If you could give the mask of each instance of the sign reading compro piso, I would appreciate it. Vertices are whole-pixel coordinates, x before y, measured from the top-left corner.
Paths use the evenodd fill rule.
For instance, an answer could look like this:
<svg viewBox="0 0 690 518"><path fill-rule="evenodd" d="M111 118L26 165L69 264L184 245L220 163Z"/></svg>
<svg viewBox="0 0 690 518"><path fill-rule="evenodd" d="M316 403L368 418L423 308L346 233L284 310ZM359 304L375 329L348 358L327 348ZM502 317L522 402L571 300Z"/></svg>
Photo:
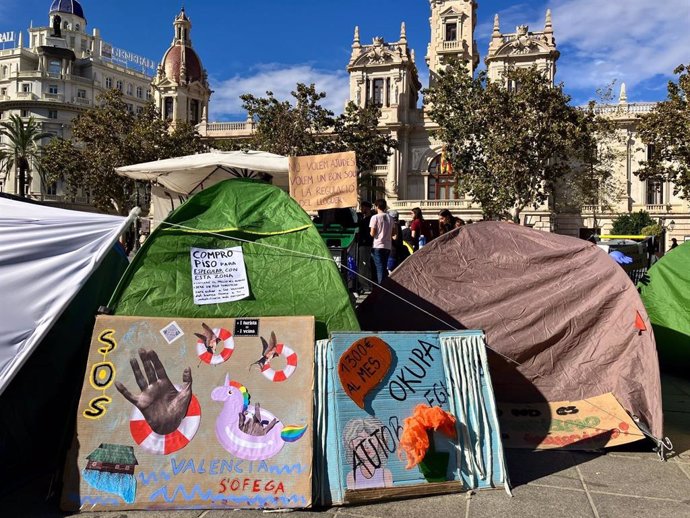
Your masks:
<svg viewBox="0 0 690 518"><path fill-rule="evenodd" d="M290 195L306 210L315 210L335 208L345 208L357 206L357 175L356 156L354 152L345 152L332 154L293 157L289 157L289 171Z"/></svg>

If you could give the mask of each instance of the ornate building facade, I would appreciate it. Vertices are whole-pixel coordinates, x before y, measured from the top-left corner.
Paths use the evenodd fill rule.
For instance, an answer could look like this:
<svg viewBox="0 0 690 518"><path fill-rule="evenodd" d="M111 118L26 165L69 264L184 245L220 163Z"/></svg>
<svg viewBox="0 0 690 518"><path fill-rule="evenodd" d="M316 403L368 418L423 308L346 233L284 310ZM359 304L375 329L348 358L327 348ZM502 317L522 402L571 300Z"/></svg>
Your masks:
<svg viewBox="0 0 690 518"><path fill-rule="evenodd" d="M153 62L114 47L102 39L100 32L97 28L87 33L87 19L81 4L76 0L55 0L49 5L49 25L28 28L28 42L24 38L23 31L19 33L16 48L0 50L0 118L5 121L13 113L25 120L32 116L47 134L70 139L72 122L77 115L95 104L98 94L109 89L121 90L130 110L134 112L143 108L150 97L151 73ZM26 191L29 196L46 200L62 201L66 198L60 184L50 186L47 193L43 190L38 174L34 173ZM13 171L8 174L0 172L0 191L18 194L18 181ZM89 204L87 191L75 200L79 204Z"/></svg>

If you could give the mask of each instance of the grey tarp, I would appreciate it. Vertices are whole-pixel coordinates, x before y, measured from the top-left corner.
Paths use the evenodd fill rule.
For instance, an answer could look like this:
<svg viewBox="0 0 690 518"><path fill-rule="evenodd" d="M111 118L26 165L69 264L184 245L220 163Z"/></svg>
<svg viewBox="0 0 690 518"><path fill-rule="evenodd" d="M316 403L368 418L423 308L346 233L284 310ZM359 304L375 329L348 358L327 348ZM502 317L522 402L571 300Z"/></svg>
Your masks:
<svg viewBox="0 0 690 518"><path fill-rule="evenodd" d="M540 399L550 401L581 400L611 392L628 412L638 415L656 437L662 437L661 393L658 360L650 322L634 285L617 263L595 245L579 239L538 231L508 223L485 222L470 225L436 239L409 258L395 270L384 286L407 301L378 289L359 307L358 314L363 330L403 330L484 329L488 346L496 352L489 355L493 381L498 402L526 403ZM636 326L638 313L647 330L641 332Z"/></svg>

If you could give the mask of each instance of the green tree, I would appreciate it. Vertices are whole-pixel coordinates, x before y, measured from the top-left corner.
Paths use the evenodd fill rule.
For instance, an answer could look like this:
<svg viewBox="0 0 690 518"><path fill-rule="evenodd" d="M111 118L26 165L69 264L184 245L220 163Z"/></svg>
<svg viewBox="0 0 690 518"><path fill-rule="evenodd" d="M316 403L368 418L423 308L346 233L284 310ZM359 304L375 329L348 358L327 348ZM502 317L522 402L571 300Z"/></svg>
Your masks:
<svg viewBox="0 0 690 518"><path fill-rule="evenodd" d="M115 174L116 167L202 152L205 148L195 128L186 123L180 123L171 131L168 123L161 118L153 103L148 103L140 113L132 113L124 101L122 93L112 89L98 97L99 105L80 114L73 123L73 139L66 141L53 141L45 150L42 166L53 181L60 179L65 181L68 192L75 194L80 188L88 190L96 207L104 211L112 211L114 207L120 214L126 214L139 201L140 188L133 180Z"/></svg>
<svg viewBox="0 0 690 518"><path fill-rule="evenodd" d="M455 61L450 63L439 75L437 82L424 93L430 117L440 126L436 136L446 144L446 155L456 174L459 193L468 195L480 203L486 217L510 217L519 222L521 212L529 206L536 208L547 200L556 181L571 170L569 158L581 137L581 117L575 108L569 105L570 97L563 92L562 85L552 86L549 80L536 68L507 70L503 77L506 83L490 82L484 70L472 78L463 63Z"/></svg>
<svg viewBox="0 0 690 518"><path fill-rule="evenodd" d="M368 185L373 177L371 173L376 164L385 163L392 150L397 146L397 141L389 135L380 132L377 128L381 113L378 107L372 106L361 108L351 102L347 105L344 113L338 116L320 104L327 94L317 91L314 85L297 84L296 90L292 92L294 102L280 101L270 92L266 93L267 97L258 97L248 94L241 96L244 108L255 122L255 131L251 139L245 145L252 148L287 156L302 156L347 151L354 151L357 156L357 164L360 175L360 185Z"/></svg>
<svg viewBox="0 0 690 518"><path fill-rule="evenodd" d="M381 115L381 109L375 106L359 107L352 101L346 105L345 112L336 118L334 126L334 136L336 140L334 151L355 151L357 159L357 166L360 173L359 178L359 186L372 193L379 191L376 184L376 179L373 173L376 165L386 163L393 149L397 148L397 141L388 134L379 131L378 122Z"/></svg>
<svg viewBox="0 0 690 518"><path fill-rule="evenodd" d="M612 223L612 235L640 235L643 228L648 227L656 223L647 212L642 210L636 213L627 213L619 215Z"/></svg>
<svg viewBox="0 0 690 518"><path fill-rule="evenodd" d="M557 192L561 193L556 202L556 208L560 211L574 210L580 213L586 205L592 207L593 228L599 228L599 211L606 213L614 212L625 195L625 185L615 174L614 168L625 153L624 138L618 130L615 120L604 111L613 98L613 81L609 86L598 91L600 102L591 101L586 108L578 110L579 120L578 124L579 130L571 156L571 169L558 184Z"/></svg>
<svg viewBox="0 0 690 518"><path fill-rule="evenodd" d="M308 86L300 83L291 94L294 99L294 103L277 99L272 92L266 91L266 97L257 97L250 94L242 94L243 107L255 124L255 130L250 142L250 147L285 156L313 155L332 152L333 143L328 133L335 123L334 113L320 105L321 100L327 96L324 92L317 92L314 83Z"/></svg>
<svg viewBox="0 0 690 518"><path fill-rule="evenodd" d="M26 186L30 185L32 165L39 162L40 152L40 140L52 135L42 131L40 126L32 116L26 122L18 115L12 114L9 121L0 123L0 133L6 136L8 141L0 152L0 166L8 173L14 170L18 170L18 194L22 197L26 197Z"/></svg>
<svg viewBox="0 0 690 518"><path fill-rule="evenodd" d="M683 199L690 199L690 65L680 65L673 72L679 76L677 82L669 81L667 88L667 100L658 103L652 111L640 118L638 129L642 142L652 146L653 151L647 161L641 163L641 168L635 173L643 180L670 181L674 183L674 194L680 194Z"/></svg>

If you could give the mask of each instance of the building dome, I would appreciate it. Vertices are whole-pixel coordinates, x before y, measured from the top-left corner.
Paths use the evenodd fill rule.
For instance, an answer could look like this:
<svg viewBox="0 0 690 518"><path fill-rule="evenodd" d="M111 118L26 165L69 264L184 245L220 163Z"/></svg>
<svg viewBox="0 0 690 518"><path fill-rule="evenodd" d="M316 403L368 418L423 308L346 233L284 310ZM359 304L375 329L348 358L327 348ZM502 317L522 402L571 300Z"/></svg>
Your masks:
<svg viewBox="0 0 690 518"><path fill-rule="evenodd" d="M74 15L85 19L84 12L82 7L80 3L76 0L53 0L52 5L51 3L49 14L58 13L66 13Z"/></svg>
<svg viewBox="0 0 690 518"><path fill-rule="evenodd" d="M193 49L184 45L177 44L168 49L162 63L165 76L179 84L182 78L188 83L199 81L203 82L203 70L200 59ZM181 74L184 64L184 76Z"/></svg>

